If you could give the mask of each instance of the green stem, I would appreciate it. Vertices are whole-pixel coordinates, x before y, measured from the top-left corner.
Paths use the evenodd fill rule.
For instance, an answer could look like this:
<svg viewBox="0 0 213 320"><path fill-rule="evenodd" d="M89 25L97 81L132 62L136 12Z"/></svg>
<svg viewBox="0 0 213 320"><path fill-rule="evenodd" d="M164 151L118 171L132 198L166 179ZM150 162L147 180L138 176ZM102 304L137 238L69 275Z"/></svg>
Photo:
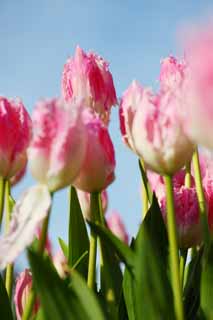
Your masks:
<svg viewBox="0 0 213 320"><path fill-rule="evenodd" d="M5 192L5 188L6 180L2 177L0 177L0 227L1 227L3 216L4 206Z"/></svg>
<svg viewBox="0 0 213 320"><path fill-rule="evenodd" d="M186 249L182 249L180 252L180 276L181 286L183 290L184 282L185 267L187 256L188 250Z"/></svg>
<svg viewBox="0 0 213 320"><path fill-rule="evenodd" d="M6 181L5 187L6 205L6 221L5 225L6 233L9 231L9 227L11 218L12 207L10 203L10 182L8 181ZM9 299L11 300L12 296L13 278L13 264L8 264L6 268L5 282L5 286L8 294Z"/></svg>
<svg viewBox="0 0 213 320"><path fill-rule="evenodd" d="M41 255L43 255L45 247L46 239L48 230L49 220L50 216L51 208L50 208L46 218L44 219L43 223L40 237L38 241L38 250L37 252ZM36 294L34 288L33 290L33 286L30 292L24 312L22 316L22 320L29 320L31 316L35 302L36 298ZM53 198L53 194L51 194L52 199Z"/></svg>
<svg viewBox="0 0 213 320"><path fill-rule="evenodd" d="M89 259L87 284L89 288L94 289L95 289L96 277L96 265L97 245L97 236L95 232L91 229L90 240ZM96 192L92 193L91 193L90 197L91 213L91 220L92 222L99 221L99 194Z"/></svg>
<svg viewBox="0 0 213 320"><path fill-rule="evenodd" d="M172 283L174 299L174 303L176 316L177 320L183 320L184 318L183 306L182 295L180 280L179 259L178 248L177 233L175 217L174 198L173 193L172 180L171 176L165 175L166 196L167 198L167 224L168 230L170 261L170 266Z"/></svg>
<svg viewBox="0 0 213 320"><path fill-rule="evenodd" d="M143 179L142 180L142 192L141 190L142 194L142 219L144 218L148 210L148 199L147 192ZM143 169L146 174L146 171L143 160L141 159L140 158L140 162Z"/></svg>
<svg viewBox="0 0 213 320"><path fill-rule="evenodd" d="M208 244L210 239L209 234L209 230L208 226L207 215L206 202L203 188L202 184L202 180L200 166L199 159L198 150L197 147L193 155L193 163L195 179L196 190L197 194L199 209L201 222L202 224L202 229L205 243Z"/></svg>
<svg viewBox="0 0 213 320"><path fill-rule="evenodd" d="M185 187L190 188L191 186L191 162L190 162L186 164L185 169Z"/></svg>

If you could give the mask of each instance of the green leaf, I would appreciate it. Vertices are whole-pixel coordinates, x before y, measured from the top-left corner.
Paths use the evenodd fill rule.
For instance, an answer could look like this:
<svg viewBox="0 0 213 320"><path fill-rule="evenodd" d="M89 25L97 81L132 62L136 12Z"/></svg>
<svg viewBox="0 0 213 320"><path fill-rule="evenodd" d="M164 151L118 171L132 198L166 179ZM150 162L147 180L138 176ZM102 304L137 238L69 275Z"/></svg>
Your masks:
<svg viewBox="0 0 213 320"><path fill-rule="evenodd" d="M42 308L40 307L38 312L36 316L35 315L35 320L46 320L44 312Z"/></svg>
<svg viewBox="0 0 213 320"><path fill-rule="evenodd" d="M140 170L143 183L145 187L146 192L148 200L151 205L152 202L152 196L153 194L150 186L149 183L146 173L142 165L141 164L141 160L139 159L138 161Z"/></svg>
<svg viewBox="0 0 213 320"><path fill-rule="evenodd" d="M167 274L168 264L167 252L168 248L167 237L167 233L157 201L154 195L153 198L153 202L139 230L135 243L135 252L136 256L135 263L135 271L134 273L135 277L134 286L136 302L136 318L140 319L145 316L147 320L156 319L160 319L163 314L163 319L174 319L174 313L172 291Z"/></svg>
<svg viewBox="0 0 213 320"><path fill-rule="evenodd" d="M71 268L74 266L79 259L84 253L89 251L89 241L85 223L81 210L76 191L74 187L71 187L70 201L70 205L69 228L69 246L68 263ZM86 278L88 269L88 255L86 255L82 262L77 266L77 270Z"/></svg>
<svg viewBox="0 0 213 320"><path fill-rule="evenodd" d="M62 251L65 257L68 259L68 257L69 251L68 246L63 239L59 237L58 240Z"/></svg>
<svg viewBox="0 0 213 320"><path fill-rule="evenodd" d="M6 290L1 276L0 277L0 313L1 319L9 320L13 320L12 312L11 308L10 303L7 292Z"/></svg>
<svg viewBox="0 0 213 320"><path fill-rule="evenodd" d="M93 291L88 288L86 283L84 279L81 277L82 276L75 271L72 273L71 280L71 289L77 298L79 302L79 306L85 311L86 317L85 319L92 320L96 319L97 320L104 320L105 318L97 299Z"/></svg>
<svg viewBox="0 0 213 320"><path fill-rule="evenodd" d="M201 266L203 251L203 249L200 249L197 253L195 257L190 261L187 272L188 276L186 282L184 290L184 298L185 314L186 320L195 319L197 315L200 304L200 288L201 270Z"/></svg>
<svg viewBox="0 0 213 320"><path fill-rule="evenodd" d="M134 252L123 242L113 234L110 230L105 227L104 227L97 223L89 222L88 220L88 222L90 226L103 241L114 250L115 250L120 259L125 263L130 270L131 271L134 264Z"/></svg>
<svg viewBox="0 0 213 320"><path fill-rule="evenodd" d="M61 279L59 277L57 273L54 269L48 257L45 259L39 255L29 250L28 255L32 271L35 288L41 302L45 317L45 320L62 320L66 319L81 320L86 320L87 318L84 312L80 307L76 296L71 293L66 283Z"/></svg>
<svg viewBox="0 0 213 320"><path fill-rule="evenodd" d="M206 249L206 251L204 251L204 259L202 268L201 283L201 307L203 311L203 312L207 319L213 319L213 302L212 304L213 298L213 243L212 240L210 244Z"/></svg>

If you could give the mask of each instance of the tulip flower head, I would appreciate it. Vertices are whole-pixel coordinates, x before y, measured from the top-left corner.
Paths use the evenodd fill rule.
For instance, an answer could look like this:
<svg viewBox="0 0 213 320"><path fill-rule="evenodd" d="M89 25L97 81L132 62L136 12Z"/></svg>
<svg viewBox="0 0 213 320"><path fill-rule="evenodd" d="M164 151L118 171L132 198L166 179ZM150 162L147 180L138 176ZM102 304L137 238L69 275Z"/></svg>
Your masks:
<svg viewBox="0 0 213 320"><path fill-rule="evenodd" d="M0 163L0 176L6 178L10 178L14 176L21 170L25 167L27 160L27 149L29 145L31 137L31 120L29 115L20 99L14 100L9 100L3 97L0 97Z"/></svg>
<svg viewBox="0 0 213 320"><path fill-rule="evenodd" d="M120 216L117 212L113 211L109 217L107 217L107 225L108 227L111 231L113 233L121 240L126 243L128 243L128 238L129 238L125 227Z"/></svg>
<svg viewBox="0 0 213 320"><path fill-rule="evenodd" d="M117 103L116 94L111 73L110 73L108 64L103 58L92 52L87 54L79 47L77 47L73 58L68 59L64 67L62 78L62 94L65 100L68 101L72 100L83 101L84 105L89 107L95 112L100 115L100 117L108 122L111 107Z"/></svg>
<svg viewBox="0 0 213 320"><path fill-rule="evenodd" d="M177 111L179 108L179 101L173 93L169 91L165 92L161 92L155 96L150 90L144 90L142 102L136 112L133 122L133 126L132 130L135 149L141 158L142 157L147 167L152 170L161 174L167 174L172 175L185 165L185 163L191 159L194 148L193 144L184 133L182 120Z"/></svg>
<svg viewBox="0 0 213 320"><path fill-rule="evenodd" d="M62 99L52 99L38 102L33 113L33 137L32 142L28 151L29 163L29 167L34 178L41 183L48 185L50 191L54 191L71 184L79 172L85 155L87 139L85 132L85 127L83 123L82 109L80 107L68 108Z"/></svg>
<svg viewBox="0 0 213 320"><path fill-rule="evenodd" d="M53 262L56 269L58 273L61 278L65 278L67 276L68 272L68 263L67 259L61 249L57 251L53 258Z"/></svg>
<svg viewBox="0 0 213 320"><path fill-rule="evenodd" d="M31 273L29 269L25 269L19 276L16 283L14 299L15 304L16 314L17 320L21 320L22 318L23 313L28 300L29 295L32 287L32 277ZM38 311L39 307L39 303L37 299L36 301L33 310L33 315L35 316Z"/></svg>
<svg viewBox="0 0 213 320"><path fill-rule="evenodd" d="M96 192L104 190L109 185L114 181L115 177L114 173L115 165L115 157L114 148L107 128L102 122L99 118L90 112L88 112L85 120L87 136L88 136L86 148L86 155L82 166L80 172L75 180L72 184L78 189L88 192Z"/></svg>

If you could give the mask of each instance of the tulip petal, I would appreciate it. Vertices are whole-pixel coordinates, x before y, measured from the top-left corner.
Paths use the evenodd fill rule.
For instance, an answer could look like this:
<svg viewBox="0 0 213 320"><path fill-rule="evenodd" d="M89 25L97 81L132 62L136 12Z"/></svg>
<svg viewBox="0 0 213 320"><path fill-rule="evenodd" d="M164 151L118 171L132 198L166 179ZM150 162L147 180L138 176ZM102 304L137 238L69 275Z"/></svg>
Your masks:
<svg viewBox="0 0 213 320"><path fill-rule="evenodd" d="M17 257L33 240L35 233L36 229L43 219L47 216L51 203L51 198L48 190L45 185L36 185L27 190L16 204L13 209L9 232L0 239L0 269L4 269L8 263L12 263Z"/></svg>

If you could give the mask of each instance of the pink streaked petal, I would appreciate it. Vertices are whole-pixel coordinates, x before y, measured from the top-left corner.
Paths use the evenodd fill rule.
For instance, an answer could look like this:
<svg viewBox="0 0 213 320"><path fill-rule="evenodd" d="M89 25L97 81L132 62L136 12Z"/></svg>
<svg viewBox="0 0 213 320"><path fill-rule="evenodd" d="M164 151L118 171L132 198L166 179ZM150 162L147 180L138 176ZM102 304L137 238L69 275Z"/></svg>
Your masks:
<svg viewBox="0 0 213 320"><path fill-rule="evenodd" d="M8 233L0 239L0 250L1 254L0 259L0 269L4 269L8 263L12 263L25 248L30 245L33 240L36 229L43 220L47 215L50 208L51 202L51 198L48 190L45 185L38 185L32 187L25 192L21 198L16 204L13 210L12 215L12 219L10 224L10 228Z"/></svg>

